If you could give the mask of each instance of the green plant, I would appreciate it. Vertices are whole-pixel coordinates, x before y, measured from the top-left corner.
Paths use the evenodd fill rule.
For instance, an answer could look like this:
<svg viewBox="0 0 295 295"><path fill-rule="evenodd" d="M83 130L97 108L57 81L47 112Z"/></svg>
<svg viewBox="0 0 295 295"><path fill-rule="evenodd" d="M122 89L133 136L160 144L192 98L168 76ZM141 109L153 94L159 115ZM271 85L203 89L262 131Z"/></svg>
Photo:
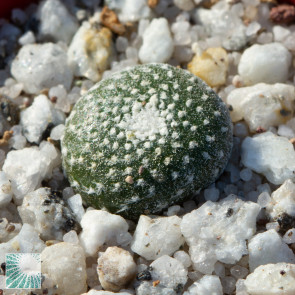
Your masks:
<svg viewBox="0 0 295 295"><path fill-rule="evenodd" d="M148 64L134 67L115 74L99 82L78 101L68 119L62 145L63 165L72 186L83 198L87 204L97 208L105 208L111 212L119 214L130 219L135 219L141 214L156 213L169 206L183 201L193 196L196 191L209 185L222 173L229 158L232 146L232 127L228 110L217 94L200 79L184 70L164 64Z"/></svg>

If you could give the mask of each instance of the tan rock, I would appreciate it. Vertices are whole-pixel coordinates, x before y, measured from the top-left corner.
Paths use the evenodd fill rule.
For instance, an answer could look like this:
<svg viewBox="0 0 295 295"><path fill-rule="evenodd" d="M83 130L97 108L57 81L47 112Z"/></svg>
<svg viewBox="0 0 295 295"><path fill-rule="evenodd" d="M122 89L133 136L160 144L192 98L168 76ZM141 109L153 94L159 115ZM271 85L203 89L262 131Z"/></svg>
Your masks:
<svg viewBox="0 0 295 295"><path fill-rule="evenodd" d="M83 293L87 291L86 278L86 267L85 256L83 250L80 246L64 242L61 242L45 248L41 254L41 262L42 260L41 268L42 272L47 278L51 280L54 285L56 285L55 293L53 294L60 295L78 295Z"/></svg>
<svg viewBox="0 0 295 295"><path fill-rule="evenodd" d="M114 50L113 45L112 38L112 34L111 30L105 27L100 29L93 25L88 22L84 22L75 35L69 47L68 52L68 62L74 70L74 76L82 76L87 78L95 82L99 81L103 72L108 68L113 57Z"/></svg>
<svg viewBox="0 0 295 295"><path fill-rule="evenodd" d="M131 254L127 251L121 248L117 247L108 247L106 251L98 259L98 272L99 280L102 286L105 290L117 292L121 289L133 279L136 274L136 265Z"/></svg>
<svg viewBox="0 0 295 295"><path fill-rule="evenodd" d="M188 70L192 73L204 80L209 86L214 87L224 85L226 81L226 77L228 66L228 61L227 52L223 48L220 47L216 48L210 48L205 51L200 55L196 55L188 65Z"/></svg>

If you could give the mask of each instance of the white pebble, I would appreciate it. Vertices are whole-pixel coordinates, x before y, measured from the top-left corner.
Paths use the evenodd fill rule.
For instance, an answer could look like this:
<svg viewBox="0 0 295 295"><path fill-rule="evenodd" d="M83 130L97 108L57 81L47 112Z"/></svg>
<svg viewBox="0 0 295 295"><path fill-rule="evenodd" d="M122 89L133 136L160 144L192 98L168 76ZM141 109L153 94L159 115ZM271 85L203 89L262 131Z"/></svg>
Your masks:
<svg viewBox="0 0 295 295"><path fill-rule="evenodd" d="M271 202L271 198L268 192L261 192L263 193L259 194L257 201L258 204L263 208L267 207L267 205Z"/></svg>
<svg viewBox="0 0 295 295"><path fill-rule="evenodd" d="M173 257L181 262L186 268L190 267L192 263L190 257L185 251L180 250L176 252L175 252L173 256Z"/></svg>
<svg viewBox="0 0 295 295"><path fill-rule="evenodd" d="M272 263L286 262L287 263L295 263L295 256L292 251L282 239L278 233L273 229L256 235L250 240L248 245L249 253L249 264L250 272L253 272L258 266L267 264Z"/></svg>
<svg viewBox="0 0 295 295"><path fill-rule="evenodd" d="M83 216L81 223L82 231L79 236L81 245L83 246L86 256L92 256L96 255L102 245L106 244L126 246L131 239L131 236L128 232L128 224L121 216L109 213L105 211L101 210L88 210ZM120 244L120 240L125 240L124 244Z"/></svg>
<svg viewBox="0 0 295 295"><path fill-rule="evenodd" d="M242 160L243 165L258 173L262 173L272 184L281 184L288 179L295 179L295 176L293 172L295 169L295 154L293 146L287 138L277 136L270 132L266 132L253 137L247 137L242 144Z"/></svg>
<svg viewBox="0 0 295 295"><path fill-rule="evenodd" d="M181 220L179 217L175 216L156 218L153 219L145 215L141 215L136 228L131 246L132 251L138 254L148 260L153 260L165 254L170 255L177 251L184 242L184 240L181 234L179 225L180 225Z"/></svg>
<svg viewBox="0 0 295 295"><path fill-rule="evenodd" d="M56 140L60 140L62 137L64 133L65 127L65 125L64 124L60 124L56 126L51 130L50 137L51 139Z"/></svg>
<svg viewBox="0 0 295 295"><path fill-rule="evenodd" d="M153 19L148 28L144 31L143 36L143 44L139 51L139 58L142 63L160 62L161 63L166 62L172 55L174 48L173 39L172 39L169 27L168 22L165 18L159 18L157 19Z"/></svg>
<svg viewBox="0 0 295 295"><path fill-rule="evenodd" d="M254 272L248 275L244 283L249 294L260 295L267 295L271 294L280 295L290 295L295 294L295 275L294 277L295 269L295 265L288 263L278 263L276 264L272 264L262 265L256 268Z"/></svg>
<svg viewBox="0 0 295 295"><path fill-rule="evenodd" d="M291 54L282 44L278 43L272 43L264 45L259 45L255 44L245 50L242 55L238 68L238 73L242 77L244 82L248 85L252 85L261 82L273 84L272 83L284 82L288 79L289 68L291 64Z"/></svg>

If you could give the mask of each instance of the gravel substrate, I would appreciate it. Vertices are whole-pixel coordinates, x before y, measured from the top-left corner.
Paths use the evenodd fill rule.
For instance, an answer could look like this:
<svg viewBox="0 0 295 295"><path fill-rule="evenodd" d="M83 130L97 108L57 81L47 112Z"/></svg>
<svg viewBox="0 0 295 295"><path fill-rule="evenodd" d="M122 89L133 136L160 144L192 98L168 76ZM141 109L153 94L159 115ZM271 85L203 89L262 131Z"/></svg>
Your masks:
<svg viewBox="0 0 295 295"><path fill-rule="evenodd" d="M220 295L225 294L250 295L295 294L295 93L294 80L295 30L295 9L293 5L255 0L104 0L46 0L23 9L13 9L10 21L0 19L0 169L0 294L103 295L117 294L126 295ZM82 197L71 188L62 167L61 144L67 118L78 99L99 81L130 66L148 63L162 63L185 69L204 80L218 94L229 109L233 125L233 145L231 157L224 171L215 183L196 193L191 200L166 208L158 215L141 215L137 222L106 211L83 206ZM26 290L5 289L5 253L41 253L42 289Z"/></svg>

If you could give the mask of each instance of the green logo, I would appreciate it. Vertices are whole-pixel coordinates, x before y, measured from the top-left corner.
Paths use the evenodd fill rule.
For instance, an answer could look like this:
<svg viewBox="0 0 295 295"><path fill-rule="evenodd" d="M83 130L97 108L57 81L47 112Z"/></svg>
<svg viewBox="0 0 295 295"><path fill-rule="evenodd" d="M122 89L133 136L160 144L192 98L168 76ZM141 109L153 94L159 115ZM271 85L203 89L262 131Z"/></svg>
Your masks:
<svg viewBox="0 0 295 295"><path fill-rule="evenodd" d="M11 253L6 255L6 289L41 289L41 263L40 254L36 253Z"/></svg>

